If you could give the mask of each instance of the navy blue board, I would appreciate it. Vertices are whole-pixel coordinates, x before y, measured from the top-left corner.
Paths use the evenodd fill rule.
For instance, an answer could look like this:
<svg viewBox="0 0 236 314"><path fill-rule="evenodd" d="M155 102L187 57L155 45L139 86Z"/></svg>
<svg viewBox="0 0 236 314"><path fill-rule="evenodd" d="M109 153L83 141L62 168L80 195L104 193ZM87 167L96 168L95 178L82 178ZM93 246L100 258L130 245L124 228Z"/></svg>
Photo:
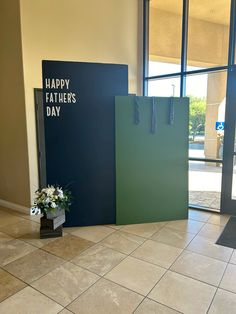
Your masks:
<svg viewBox="0 0 236 314"><path fill-rule="evenodd" d="M42 61L44 104L45 130L46 170L47 184L58 184L64 187L68 184L73 196L73 203L69 212L66 216L66 226L82 226L115 223L116 212L115 205L115 95L128 95L128 65L53 61Z"/></svg>

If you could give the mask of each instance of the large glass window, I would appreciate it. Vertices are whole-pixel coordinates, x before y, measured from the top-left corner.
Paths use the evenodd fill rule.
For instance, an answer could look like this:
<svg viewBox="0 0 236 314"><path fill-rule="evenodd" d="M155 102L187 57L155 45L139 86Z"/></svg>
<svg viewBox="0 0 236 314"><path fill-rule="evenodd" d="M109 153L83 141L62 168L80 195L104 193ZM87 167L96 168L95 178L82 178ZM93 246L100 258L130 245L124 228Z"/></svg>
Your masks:
<svg viewBox="0 0 236 314"><path fill-rule="evenodd" d="M144 92L147 96L188 96L190 100L189 131L189 201L192 206L220 209L223 149L224 141L224 129L226 98L227 71L232 70L232 65L228 62L229 46L233 46L233 32L230 36L230 14L236 20L236 12L230 12L232 0L144 0L145 5L149 7L149 16L145 28L148 34L144 34L144 42L147 49L144 60L148 60L145 64ZM236 198L236 174L233 176L232 198ZM230 61L232 57L230 52Z"/></svg>
<svg viewBox="0 0 236 314"><path fill-rule="evenodd" d="M232 188L231 195L232 199L236 200L236 128L235 126L235 130L234 145L234 152L233 163L233 167L232 184Z"/></svg>
<svg viewBox="0 0 236 314"><path fill-rule="evenodd" d="M199 207L203 207L208 209L219 210L220 208L221 185L222 173L222 168L220 165L218 166L214 163L209 163L198 161L190 161L189 164L189 204Z"/></svg>
<svg viewBox="0 0 236 314"><path fill-rule="evenodd" d="M189 129L189 158L200 159L196 161L191 160L189 163L189 204L216 210L220 208L221 183L222 173L222 163L216 161L223 158L223 149L224 131L221 126L224 126L225 112L226 84L226 71L220 71L222 72L207 73L195 75L188 75L186 82L186 93L190 100ZM207 160L202 162L201 159Z"/></svg>
<svg viewBox="0 0 236 314"><path fill-rule="evenodd" d="M224 131L221 126L224 126L225 114L226 90L226 71L220 71L222 72L207 73L195 75L188 75L186 81L186 94L189 98L190 102L189 127L189 157L197 158L216 159L223 159L223 149Z"/></svg>
<svg viewBox="0 0 236 314"><path fill-rule="evenodd" d="M189 0L188 47L188 66L198 66L204 68L227 65L228 59L229 30L230 18L230 0Z"/></svg>
<svg viewBox="0 0 236 314"><path fill-rule="evenodd" d="M154 76L163 74L176 72L180 72L181 54L182 18L182 5L181 1L177 0L151 0L150 3L149 30L149 61L148 68L149 76Z"/></svg>
<svg viewBox="0 0 236 314"><path fill-rule="evenodd" d="M231 194L232 199L236 200L236 158L234 155L233 164L233 170L232 185L232 192L231 190L232 196Z"/></svg>
<svg viewBox="0 0 236 314"><path fill-rule="evenodd" d="M156 96L167 97L174 96L179 97L180 95L180 78L178 77L171 77L173 78L154 80L150 80L148 83L148 96Z"/></svg>

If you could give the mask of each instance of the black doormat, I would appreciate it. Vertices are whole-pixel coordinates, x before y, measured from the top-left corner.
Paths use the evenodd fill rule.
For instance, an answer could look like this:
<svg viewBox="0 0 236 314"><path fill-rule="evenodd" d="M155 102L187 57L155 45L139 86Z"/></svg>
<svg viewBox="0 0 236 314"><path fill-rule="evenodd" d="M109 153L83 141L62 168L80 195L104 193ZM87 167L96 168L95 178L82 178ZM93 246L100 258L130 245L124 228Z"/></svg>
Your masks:
<svg viewBox="0 0 236 314"><path fill-rule="evenodd" d="M217 244L228 247L236 249L236 217L230 217L230 218L225 227L223 231L218 239L216 243Z"/></svg>

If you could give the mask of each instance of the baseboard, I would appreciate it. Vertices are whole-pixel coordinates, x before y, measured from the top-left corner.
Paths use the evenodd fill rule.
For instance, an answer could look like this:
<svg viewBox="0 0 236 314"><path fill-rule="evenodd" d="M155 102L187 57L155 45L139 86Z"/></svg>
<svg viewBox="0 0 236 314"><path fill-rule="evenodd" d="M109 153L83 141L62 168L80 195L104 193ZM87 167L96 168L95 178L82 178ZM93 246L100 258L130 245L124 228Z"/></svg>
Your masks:
<svg viewBox="0 0 236 314"><path fill-rule="evenodd" d="M30 215L30 208L28 208L24 206L17 204L1 199L0 200L0 206L5 207L9 209L10 209L26 214Z"/></svg>

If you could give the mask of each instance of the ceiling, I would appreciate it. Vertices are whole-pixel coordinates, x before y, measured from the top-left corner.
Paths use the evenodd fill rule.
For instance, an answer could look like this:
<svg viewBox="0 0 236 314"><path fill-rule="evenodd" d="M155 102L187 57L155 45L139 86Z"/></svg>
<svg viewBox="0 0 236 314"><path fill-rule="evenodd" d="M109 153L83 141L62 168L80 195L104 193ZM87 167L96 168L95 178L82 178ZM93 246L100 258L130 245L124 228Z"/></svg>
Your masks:
<svg viewBox="0 0 236 314"><path fill-rule="evenodd" d="M218 24L229 25L230 13L230 0L189 0L189 15L190 17ZM151 7L161 10L178 14L182 14L182 0L151 0L150 3Z"/></svg>

